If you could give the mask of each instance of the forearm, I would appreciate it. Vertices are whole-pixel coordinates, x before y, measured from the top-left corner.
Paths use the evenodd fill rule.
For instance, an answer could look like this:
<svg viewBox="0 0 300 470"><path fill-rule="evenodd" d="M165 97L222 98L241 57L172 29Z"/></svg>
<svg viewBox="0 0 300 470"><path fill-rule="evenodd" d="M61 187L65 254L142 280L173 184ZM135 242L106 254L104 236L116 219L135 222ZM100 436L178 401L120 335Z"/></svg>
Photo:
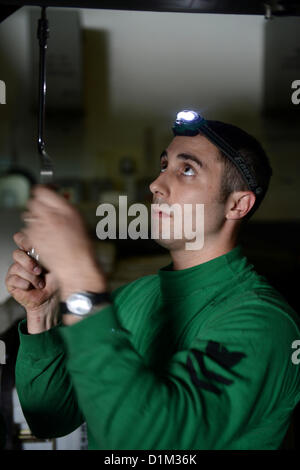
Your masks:
<svg viewBox="0 0 300 470"><path fill-rule="evenodd" d="M61 279L60 284L60 291L61 299L64 303L67 300L68 296L74 293L78 292L82 292L103 293L107 291L107 282L105 277L99 269L93 259L91 259L85 270L83 270L79 276L75 276L71 278L65 277ZM81 320L85 318L78 315L70 314L62 315L62 321L65 326L70 326L81 321Z"/></svg>
<svg viewBox="0 0 300 470"><path fill-rule="evenodd" d="M43 305L34 309L26 308L27 318L27 334L37 334L42 333L58 325L59 321L59 308L58 299L51 299Z"/></svg>
<svg viewBox="0 0 300 470"><path fill-rule="evenodd" d="M53 327L48 331L38 334L27 335L26 322L21 322L20 327L20 346L16 366L16 386L22 408L26 419L34 435L43 438L57 437L68 434L74 430L82 423L83 419L70 378L65 366L65 351L58 333L60 326Z"/></svg>

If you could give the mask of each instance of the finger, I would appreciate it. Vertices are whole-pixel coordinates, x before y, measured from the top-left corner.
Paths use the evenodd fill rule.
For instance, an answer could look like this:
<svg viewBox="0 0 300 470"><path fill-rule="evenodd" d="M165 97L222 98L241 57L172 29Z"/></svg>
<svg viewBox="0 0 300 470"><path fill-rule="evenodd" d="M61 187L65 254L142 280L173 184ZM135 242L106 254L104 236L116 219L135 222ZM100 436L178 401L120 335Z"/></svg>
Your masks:
<svg viewBox="0 0 300 470"><path fill-rule="evenodd" d="M31 286L31 283L28 281L16 275L12 275L7 278L6 286L9 293L13 292L15 289L28 290L29 290Z"/></svg>
<svg viewBox="0 0 300 470"><path fill-rule="evenodd" d="M23 231L19 231L21 232L18 232L13 235L13 239L17 246L22 250L26 251L26 252L31 250L31 245L29 241L29 239Z"/></svg>
<svg viewBox="0 0 300 470"><path fill-rule="evenodd" d="M38 217L31 212L29 211L25 211L21 214L21 218L25 223L30 224L28 223L33 223L38 221Z"/></svg>
<svg viewBox="0 0 300 470"><path fill-rule="evenodd" d="M14 261L21 265L26 271L32 273L36 275L40 275L42 271L42 269L40 265L31 257L28 254L21 250L15 250L13 253L12 258L13 256Z"/></svg>
<svg viewBox="0 0 300 470"><path fill-rule="evenodd" d="M44 219L42 218L48 217L49 213L53 213L53 208L40 201L36 199L31 199L27 202L27 206L28 212L25 212L26 215L31 218L38 219Z"/></svg>
<svg viewBox="0 0 300 470"><path fill-rule="evenodd" d="M44 263L41 251L42 246L48 233L45 233L43 224L38 230L34 228L36 225L29 224L23 228L23 231L26 236L31 242L31 247L35 247L29 249L25 254L35 263L46 273L47 271L47 267Z"/></svg>
<svg viewBox="0 0 300 470"><path fill-rule="evenodd" d="M72 207L70 203L61 195L45 186L37 185L32 189L33 199L34 199L44 204L49 207L63 210Z"/></svg>
<svg viewBox="0 0 300 470"><path fill-rule="evenodd" d="M36 275L33 274L24 269L19 263L14 263L11 267L9 271L9 276L16 275L21 278L31 283L33 287L38 288L36 289L41 289L45 287L45 282L40 276Z"/></svg>

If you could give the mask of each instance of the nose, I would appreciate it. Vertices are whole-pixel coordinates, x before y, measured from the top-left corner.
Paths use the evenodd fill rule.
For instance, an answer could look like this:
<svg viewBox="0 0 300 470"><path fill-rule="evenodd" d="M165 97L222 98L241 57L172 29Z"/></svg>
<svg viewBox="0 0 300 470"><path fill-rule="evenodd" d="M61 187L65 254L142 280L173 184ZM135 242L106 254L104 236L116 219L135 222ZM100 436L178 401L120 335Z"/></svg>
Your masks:
<svg viewBox="0 0 300 470"><path fill-rule="evenodd" d="M158 177L149 185L149 188L153 195L159 197L167 198L169 195L169 186L166 175L165 173L160 173Z"/></svg>

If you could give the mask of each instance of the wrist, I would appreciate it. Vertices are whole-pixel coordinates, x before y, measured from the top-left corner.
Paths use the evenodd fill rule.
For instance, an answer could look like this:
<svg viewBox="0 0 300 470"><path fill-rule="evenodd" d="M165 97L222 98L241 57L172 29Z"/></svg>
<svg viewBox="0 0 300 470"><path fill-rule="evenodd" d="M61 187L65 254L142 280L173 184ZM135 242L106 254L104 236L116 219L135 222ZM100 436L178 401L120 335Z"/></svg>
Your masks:
<svg viewBox="0 0 300 470"><path fill-rule="evenodd" d="M58 324L59 320L59 312L58 303L54 304L49 304L38 307L34 309L26 309L27 317L27 330L29 334L36 334L41 333L50 329Z"/></svg>
<svg viewBox="0 0 300 470"><path fill-rule="evenodd" d="M62 302L66 301L69 296L74 293L86 291L91 292L98 293L107 292L107 284L106 280L102 274L97 271L90 271L85 274L82 272L76 276L69 277L61 280L60 285L60 298Z"/></svg>
<svg viewBox="0 0 300 470"><path fill-rule="evenodd" d="M108 303L102 303L99 305L95 305L91 311L87 314L82 316L83 315L77 315L69 313L63 314L62 315L62 321L65 326L70 326L92 316L99 313L102 310L111 304L107 302Z"/></svg>

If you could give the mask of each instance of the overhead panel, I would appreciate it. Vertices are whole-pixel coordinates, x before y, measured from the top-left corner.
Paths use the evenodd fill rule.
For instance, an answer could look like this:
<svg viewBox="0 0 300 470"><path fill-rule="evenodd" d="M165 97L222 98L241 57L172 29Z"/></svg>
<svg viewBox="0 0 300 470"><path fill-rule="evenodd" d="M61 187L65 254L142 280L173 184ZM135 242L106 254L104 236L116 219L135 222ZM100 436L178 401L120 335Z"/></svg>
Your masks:
<svg viewBox="0 0 300 470"><path fill-rule="evenodd" d="M10 0L0 0L0 21L12 13L16 8L29 5L34 6L85 8L121 10L151 11L172 12L205 13L226 14L284 16L300 16L300 8L299 1L295 0L249 0L245 1L235 0L35 0L28 1Z"/></svg>

